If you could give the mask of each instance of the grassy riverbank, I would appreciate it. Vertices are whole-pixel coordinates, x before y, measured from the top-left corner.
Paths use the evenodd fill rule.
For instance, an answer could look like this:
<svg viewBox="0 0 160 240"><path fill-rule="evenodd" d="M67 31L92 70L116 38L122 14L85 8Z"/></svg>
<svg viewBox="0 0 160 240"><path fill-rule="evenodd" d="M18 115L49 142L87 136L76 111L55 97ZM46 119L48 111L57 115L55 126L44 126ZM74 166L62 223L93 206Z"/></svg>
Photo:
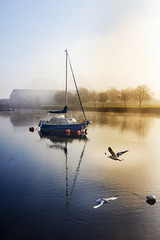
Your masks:
<svg viewBox="0 0 160 240"><path fill-rule="evenodd" d="M158 114L156 113L160 114L160 106L151 106L135 107L133 106L129 107L115 106L111 106L109 107L96 107L98 108L94 107L88 107L84 109L87 111L92 111L105 112L109 112L126 113L144 113L149 114L147 113Z"/></svg>
<svg viewBox="0 0 160 240"><path fill-rule="evenodd" d="M107 112L124 113L137 113L154 114L160 114L160 106L156 105L154 106L144 106L140 107L134 106L122 107L124 106L112 106L98 107L100 106L92 107L84 107L84 110L87 111L103 112ZM57 106L42 106L42 109L49 110L58 110L63 109L63 107ZM68 111L76 111L81 109L78 107L68 107Z"/></svg>

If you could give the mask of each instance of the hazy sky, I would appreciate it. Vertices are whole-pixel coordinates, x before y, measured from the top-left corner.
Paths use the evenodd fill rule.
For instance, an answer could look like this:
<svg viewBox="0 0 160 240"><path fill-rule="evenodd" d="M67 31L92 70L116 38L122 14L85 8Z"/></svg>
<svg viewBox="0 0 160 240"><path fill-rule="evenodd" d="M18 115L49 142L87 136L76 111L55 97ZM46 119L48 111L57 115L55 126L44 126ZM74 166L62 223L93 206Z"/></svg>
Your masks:
<svg viewBox="0 0 160 240"><path fill-rule="evenodd" d="M68 49L74 71L77 81L79 87L84 87L95 90L106 90L111 87L115 87L119 89L130 87L134 88L139 85L145 84L153 91L160 95L160 0L0 0L0 98L8 98L13 88L28 88L63 89L65 78L65 54L64 50Z"/></svg>

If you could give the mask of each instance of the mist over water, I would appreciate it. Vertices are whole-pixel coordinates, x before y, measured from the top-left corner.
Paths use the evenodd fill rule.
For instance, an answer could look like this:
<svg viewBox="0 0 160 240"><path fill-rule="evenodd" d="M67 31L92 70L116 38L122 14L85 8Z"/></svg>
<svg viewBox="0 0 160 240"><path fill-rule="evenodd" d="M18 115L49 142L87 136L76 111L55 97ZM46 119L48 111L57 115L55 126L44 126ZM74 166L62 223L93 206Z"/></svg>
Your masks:
<svg viewBox="0 0 160 240"><path fill-rule="evenodd" d="M151 239L159 239L160 235L159 225L160 221L159 205L160 203L160 191L159 180L160 164L159 157L160 153L159 142L159 135L160 119L159 115L125 114L86 112L87 118L94 123L88 127L88 136L80 138L67 138L39 135L38 131L37 124L40 119L48 119L52 116L43 112L38 112L18 111L20 112L0 113L1 132L0 139L0 152L1 156L0 165L0 200L1 212L0 216L1 224L1 229L0 234L2 239L74 239ZM116 152L129 149L123 156L124 161L120 162L107 158L110 154L107 150L109 146ZM103 197L111 197L116 195L120 195L118 199L107 204L103 204L99 209L93 209L96 199ZM157 202L153 205L146 204L146 196L150 194L155 194ZM78 112L71 112L72 116L79 120L83 116ZM31 125L35 128L35 132L28 132Z"/></svg>

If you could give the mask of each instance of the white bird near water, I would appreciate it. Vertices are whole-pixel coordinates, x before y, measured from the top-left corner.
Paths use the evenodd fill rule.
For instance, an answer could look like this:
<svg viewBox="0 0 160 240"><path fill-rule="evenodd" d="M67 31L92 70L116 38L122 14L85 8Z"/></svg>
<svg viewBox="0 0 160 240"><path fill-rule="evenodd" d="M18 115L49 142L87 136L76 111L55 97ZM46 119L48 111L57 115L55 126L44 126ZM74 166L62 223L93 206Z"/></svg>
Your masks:
<svg viewBox="0 0 160 240"><path fill-rule="evenodd" d="M129 150L122 151L117 153L114 152L111 147L108 147L108 150L111 154L112 155L108 157L114 160L122 161L124 159L121 159L118 157L125 153L129 151ZM106 153L105 152L105 154L106 154Z"/></svg>
<svg viewBox="0 0 160 240"><path fill-rule="evenodd" d="M103 205L103 203L109 203L110 200L115 200L119 197L118 196L117 194L116 196L108 198L101 198L96 200L97 202L97 204L93 206L93 208L97 208Z"/></svg>

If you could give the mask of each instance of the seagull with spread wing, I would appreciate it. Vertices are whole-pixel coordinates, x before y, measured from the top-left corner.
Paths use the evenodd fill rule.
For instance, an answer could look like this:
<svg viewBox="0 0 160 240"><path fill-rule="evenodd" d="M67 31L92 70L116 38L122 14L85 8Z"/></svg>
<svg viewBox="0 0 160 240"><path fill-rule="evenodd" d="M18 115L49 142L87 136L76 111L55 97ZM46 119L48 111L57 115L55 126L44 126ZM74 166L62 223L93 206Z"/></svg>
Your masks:
<svg viewBox="0 0 160 240"><path fill-rule="evenodd" d="M115 200L119 197L118 196L117 194L116 196L108 198L101 198L96 200L97 204L92 207L94 208L98 208L104 204L102 203L109 203L110 200Z"/></svg>
<svg viewBox="0 0 160 240"><path fill-rule="evenodd" d="M114 152L111 147L108 147L108 150L111 154L112 155L108 157L114 160L122 161L124 159L121 159L118 157L125 153L129 151L129 150L122 151L117 153ZM106 154L106 153L105 152L105 154Z"/></svg>

